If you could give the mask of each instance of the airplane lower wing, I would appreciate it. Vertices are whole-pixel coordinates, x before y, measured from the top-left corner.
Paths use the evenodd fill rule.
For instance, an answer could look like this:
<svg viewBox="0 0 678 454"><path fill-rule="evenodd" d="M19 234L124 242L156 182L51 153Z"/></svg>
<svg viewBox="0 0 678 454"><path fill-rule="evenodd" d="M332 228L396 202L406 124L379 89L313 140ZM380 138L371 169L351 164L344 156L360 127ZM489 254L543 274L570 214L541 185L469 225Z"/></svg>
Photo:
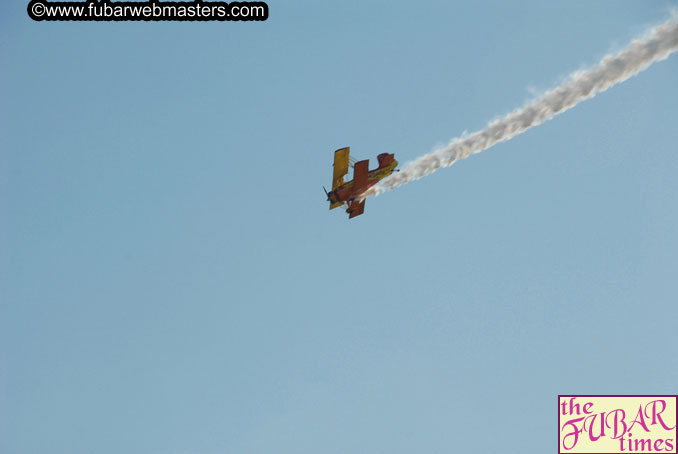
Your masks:
<svg viewBox="0 0 678 454"><path fill-rule="evenodd" d="M355 162L354 169L353 188L358 194L362 192L367 189L368 180L369 164L369 160Z"/></svg>
<svg viewBox="0 0 678 454"><path fill-rule="evenodd" d="M349 214L349 219L353 218L360 215L364 213L365 205L365 201L364 199L361 203L355 202L351 202L349 206L349 209L347 210Z"/></svg>
<svg viewBox="0 0 678 454"><path fill-rule="evenodd" d="M362 160L364 161L359 161L354 164L353 185L355 197L367 189L368 185L369 164L369 160ZM347 212L349 213L349 219L357 216L363 214L365 206L365 200L359 202L352 200L349 204Z"/></svg>

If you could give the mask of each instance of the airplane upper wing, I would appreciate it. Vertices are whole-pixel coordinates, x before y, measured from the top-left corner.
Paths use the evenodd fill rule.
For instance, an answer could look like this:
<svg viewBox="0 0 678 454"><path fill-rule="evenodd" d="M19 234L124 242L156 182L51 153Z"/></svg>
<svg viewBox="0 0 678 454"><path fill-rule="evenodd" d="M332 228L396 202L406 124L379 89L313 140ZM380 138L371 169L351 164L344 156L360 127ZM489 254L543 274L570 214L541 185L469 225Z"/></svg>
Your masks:
<svg viewBox="0 0 678 454"><path fill-rule="evenodd" d="M335 151L334 158L334 166L333 173L332 190L336 189L337 187L343 185L344 181L343 177L348 173L349 165L349 159L350 147L346 147Z"/></svg>

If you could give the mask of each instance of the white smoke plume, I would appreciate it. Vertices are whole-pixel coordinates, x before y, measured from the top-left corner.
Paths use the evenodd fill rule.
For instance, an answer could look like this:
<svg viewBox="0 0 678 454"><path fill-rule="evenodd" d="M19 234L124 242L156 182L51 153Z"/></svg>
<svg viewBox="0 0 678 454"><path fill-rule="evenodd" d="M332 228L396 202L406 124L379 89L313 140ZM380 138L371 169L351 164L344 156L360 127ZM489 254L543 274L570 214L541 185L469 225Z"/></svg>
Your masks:
<svg viewBox="0 0 678 454"><path fill-rule="evenodd" d="M454 139L446 146L420 157L403 168L401 172L393 174L362 194L363 198L377 195L382 192L392 190L411 181L416 180L432 173L441 168L450 166L459 160L487 149L500 142L506 141L525 131L542 123L607 89L630 78L648 67L655 62L666 59L670 54L678 50L678 17L675 13L668 21L652 29L646 37L632 41L623 51L613 55L607 55L594 67L571 74L563 84L549 91L534 101L489 124L485 129L466 136Z"/></svg>

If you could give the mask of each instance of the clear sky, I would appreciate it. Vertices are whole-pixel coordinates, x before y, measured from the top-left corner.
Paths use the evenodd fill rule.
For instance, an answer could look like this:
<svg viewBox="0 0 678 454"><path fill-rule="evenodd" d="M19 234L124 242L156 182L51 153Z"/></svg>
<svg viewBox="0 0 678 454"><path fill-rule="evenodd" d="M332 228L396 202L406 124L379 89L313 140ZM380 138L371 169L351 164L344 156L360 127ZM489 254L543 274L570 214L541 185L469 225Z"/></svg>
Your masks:
<svg viewBox="0 0 678 454"><path fill-rule="evenodd" d="M402 164L519 106L572 71L592 64L667 17L675 1L364 1L270 0L270 20L256 23L38 23L28 19L25 0L0 2L0 452L11 454L413 453L556 452L557 394L652 394L678 391L676 276L678 272L678 115L678 55L533 130L421 180L367 201L366 214L349 222L341 210L329 212L321 185L330 185L332 151L346 145L360 159L391 151Z"/></svg>

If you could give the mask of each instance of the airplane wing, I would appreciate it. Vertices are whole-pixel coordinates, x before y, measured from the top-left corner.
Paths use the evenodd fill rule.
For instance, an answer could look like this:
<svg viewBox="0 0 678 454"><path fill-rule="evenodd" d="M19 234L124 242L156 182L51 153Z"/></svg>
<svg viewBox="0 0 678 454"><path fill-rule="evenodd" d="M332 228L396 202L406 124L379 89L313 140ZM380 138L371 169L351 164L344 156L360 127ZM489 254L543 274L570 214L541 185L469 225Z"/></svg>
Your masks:
<svg viewBox="0 0 678 454"><path fill-rule="evenodd" d="M350 147L346 147L335 151L334 158L334 163L332 189L333 190L345 183L343 177L348 173L349 165L349 157Z"/></svg>
<svg viewBox="0 0 678 454"><path fill-rule="evenodd" d="M363 200L363 201L359 203L353 202L352 205L355 208L352 208L349 215L349 219L350 219L359 215L363 214L366 200Z"/></svg>
<svg viewBox="0 0 678 454"><path fill-rule="evenodd" d="M330 202L330 210L334 209L343 205L345 203L341 202Z"/></svg>
<svg viewBox="0 0 678 454"><path fill-rule="evenodd" d="M354 164L353 186L356 196L358 195L366 189L368 184L369 160L362 160L364 161L359 161ZM363 202L351 201L349 205L349 219L357 216L363 214L365 206L365 200L361 201Z"/></svg>
<svg viewBox="0 0 678 454"><path fill-rule="evenodd" d="M354 170L353 187L355 191L361 191L358 194L366 189L368 182L368 174L369 160L357 161L354 166Z"/></svg>

